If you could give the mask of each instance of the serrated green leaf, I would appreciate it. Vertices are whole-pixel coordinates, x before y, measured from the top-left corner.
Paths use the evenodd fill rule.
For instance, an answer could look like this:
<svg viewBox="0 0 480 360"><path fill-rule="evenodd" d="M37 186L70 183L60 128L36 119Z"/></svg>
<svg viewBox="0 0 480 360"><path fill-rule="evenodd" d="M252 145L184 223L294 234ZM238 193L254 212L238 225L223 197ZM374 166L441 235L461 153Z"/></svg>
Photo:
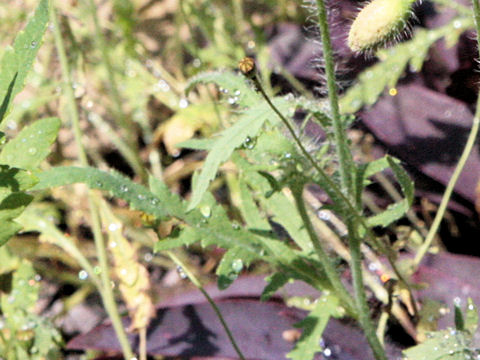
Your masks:
<svg viewBox="0 0 480 360"><path fill-rule="evenodd" d="M174 217L181 218L185 216L186 210L186 202L177 195L172 192L164 182L150 175L149 180L149 187L152 193L163 203L168 204L168 211L169 215Z"/></svg>
<svg viewBox="0 0 480 360"><path fill-rule="evenodd" d="M200 241L201 239L195 229L190 227L186 227L177 234L172 235L167 238L162 239L155 243L154 250L155 252L159 252L190 245Z"/></svg>
<svg viewBox="0 0 480 360"><path fill-rule="evenodd" d="M400 165L400 161L397 159L390 156L386 156L388 162L390 167L394 173L397 180L401 187L403 193L409 206L412 204L414 197L414 183L410 178L408 174Z"/></svg>
<svg viewBox="0 0 480 360"><path fill-rule="evenodd" d="M310 252L313 248L301 218L296 209L294 204L288 199L284 193L278 191L272 187L271 180L252 170L252 166L244 159L240 157L235 157L234 161L239 168L243 170L244 180L252 189L257 195L257 197L265 211L272 215L272 220L283 227L302 250ZM269 193L271 190L275 190L275 192Z"/></svg>
<svg viewBox="0 0 480 360"><path fill-rule="evenodd" d="M404 169L399 164L399 160L387 155L385 158L388 164L388 166L393 172L397 181L400 185L405 198L402 200L390 205L386 210L367 219L367 224L372 227L379 226L385 227L393 222L402 218L412 205L414 197L414 184ZM378 165L375 170L383 168L384 163L382 161L377 163Z"/></svg>
<svg viewBox="0 0 480 360"><path fill-rule="evenodd" d="M263 290L260 298L262 302L263 301L266 301L272 297L276 292L291 280L289 278L285 273L280 272L276 272L266 278L267 283L268 283Z"/></svg>
<svg viewBox="0 0 480 360"><path fill-rule="evenodd" d="M258 103L261 99L260 95L258 95L246 81L245 77L229 71L216 71L214 72L204 72L195 76L188 81L186 88L187 93L191 91L193 87L199 84L214 83L223 89L223 91L227 93L227 95L236 98L236 103L245 107L250 107Z"/></svg>
<svg viewBox="0 0 480 360"><path fill-rule="evenodd" d="M248 228L257 230L266 231L270 231L271 227L267 219L260 212L252 196L252 193L245 182L241 177L239 180L240 206L239 204L240 211L245 222Z"/></svg>
<svg viewBox="0 0 480 360"><path fill-rule="evenodd" d="M430 333L426 341L420 344L403 351L403 353L408 360L462 360L467 358L467 355L471 356L473 355L471 347L471 336L468 332L449 329L445 330Z"/></svg>
<svg viewBox="0 0 480 360"><path fill-rule="evenodd" d="M386 87L394 87L405 70L409 62L413 71L420 71L422 65L428 53L429 48L437 41L443 37L450 36L463 33L467 29L473 27L473 22L471 18L464 17L460 18L456 18L446 25L435 29L430 30L418 29L412 39L397 45L393 48L379 51L377 55L380 60L380 62L368 68L358 76L358 80L356 84L349 88L340 101L341 111L344 114L352 114L356 112L365 105L369 106L375 103Z"/></svg>
<svg viewBox="0 0 480 360"><path fill-rule="evenodd" d="M233 126L225 130L218 139L209 153L206 159L198 180L192 190L192 196L190 204L188 208L190 210L196 207L200 202L210 183L216 176L219 166L224 162L229 159L234 150L242 145L248 137L255 137L267 120L278 122L277 116L271 108L263 102L254 106L247 110ZM281 113L287 113L289 109L289 102L283 99L277 99L273 101Z"/></svg>
<svg viewBox="0 0 480 360"><path fill-rule="evenodd" d="M320 340L324 330L331 316L334 316L337 312L339 302L336 297L329 295L324 295L318 300L314 309L309 313L307 317L294 326L304 329L303 330L301 337L295 345L294 349L287 354L287 358L294 360L310 360L314 358L315 354L321 351Z"/></svg>
<svg viewBox="0 0 480 360"><path fill-rule="evenodd" d="M23 89L26 77L32 65L37 53L48 22L48 0L41 0L36 10L34 15L28 23L25 29L18 34L15 40L13 48L8 48L5 52L0 63L0 100L2 104L0 111L0 122L4 119L8 111L13 98Z"/></svg>
<svg viewBox="0 0 480 360"><path fill-rule="evenodd" d="M171 213L175 213L177 209L169 209L169 202L163 202L143 186L134 182L122 175L113 171L109 173L94 168L66 167L57 167L38 174L39 183L30 190L43 190L58 186L62 186L75 183L82 183L87 184L90 188L107 191L116 197L127 201L133 209L142 211L160 218L168 217Z"/></svg>
<svg viewBox="0 0 480 360"><path fill-rule="evenodd" d="M33 169L37 168L50 152L50 146L56 139L61 123L58 118L47 118L37 121L29 126L23 128L19 134L5 145L0 153L0 164L6 164L10 166L25 169Z"/></svg>

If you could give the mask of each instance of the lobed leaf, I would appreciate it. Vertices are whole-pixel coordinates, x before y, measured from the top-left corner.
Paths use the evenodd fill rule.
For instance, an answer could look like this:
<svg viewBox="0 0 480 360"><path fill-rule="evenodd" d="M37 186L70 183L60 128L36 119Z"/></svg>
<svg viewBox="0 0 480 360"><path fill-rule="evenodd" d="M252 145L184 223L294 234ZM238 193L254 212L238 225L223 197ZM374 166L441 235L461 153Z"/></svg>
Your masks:
<svg viewBox="0 0 480 360"><path fill-rule="evenodd" d="M296 344L293 350L288 353L287 358L294 360L309 360L314 359L315 354L322 350L319 340L322 336L324 330L331 316L336 314L339 303L338 298L330 295L323 295L317 302L315 308L309 313L307 317L295 325L297 327L303 329L302 335Z"/></svg>
<svg viewBox="0 0 480 360"><path fill-rule="evenodd" d="M211 181L215 178L219 167L222 163L229 159L234 150L243 145L247 138L254 138L267 120L278 121L277 116L267 104L263 102L253 106L243 114L235 124L223 132L220 137L213 146L207 157L197 182L193 187L191 201L188 209L190 210L198 206ZM281 113L287 113L289 108L289 102L283 99L275 99L275 104Z"/></svg>
<svg viewBox="0 0 480 360"><path fill-rule="evenodd" d="M67 185L75 183L83 183L94 189L104 190L109 192L114 196L122 199L128 202L133 209L142 211L160 218L164 218L177 211L170 207L169 199L160 199L152 194L148 189L115 172L108 173L94 168L87 167L83 168L77 167L56 167L38 174L38 183L30 190L45 190L54 187Z"/></svg>
<svg viewBox="0 0 480 360"><path fill-rule="evenodd" d="M379 51L377 55L381 61L367 69L358 76L358 82L347 91L340 101L342 114L351 114L356 112L366 105L369 106L374 104L378 99L386 87L394 88L400 77L404 72L409 62L413 71L419 71L428 53L429 48L437 41L444 37L449 38L450 42L455 41L457 37L467 29L473 27L473 20L467 17L456 18L446 25L432 30L419 29L411 40L405 42L397 45L393 48ZM395 96L395 91L390 94Z"/></svg>

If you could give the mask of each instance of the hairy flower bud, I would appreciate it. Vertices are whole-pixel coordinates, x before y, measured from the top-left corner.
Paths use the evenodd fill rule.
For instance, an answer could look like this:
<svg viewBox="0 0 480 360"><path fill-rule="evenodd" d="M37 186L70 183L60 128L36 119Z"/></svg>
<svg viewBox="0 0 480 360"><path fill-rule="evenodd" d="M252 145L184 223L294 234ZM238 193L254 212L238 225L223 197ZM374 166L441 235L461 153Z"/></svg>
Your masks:
<svg viewBox="0 0 480 360"><path fill-rule="evenodd" d="M395 38L406 26L408 18L412 13L411 6L416 0L373 0L361 10L352 24L348 37L348 46L354 51L359 52L373 49Z"/></svg>

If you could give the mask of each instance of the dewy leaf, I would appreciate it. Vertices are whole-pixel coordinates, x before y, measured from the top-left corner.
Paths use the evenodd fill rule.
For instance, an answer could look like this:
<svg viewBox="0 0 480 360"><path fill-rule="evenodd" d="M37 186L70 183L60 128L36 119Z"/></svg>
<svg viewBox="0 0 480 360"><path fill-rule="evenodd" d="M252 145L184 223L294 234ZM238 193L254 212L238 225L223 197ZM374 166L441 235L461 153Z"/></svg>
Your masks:
<svg viewBox="0 0 480 360"><path fill-rule="evenodd" d="M7 48L0 63L0 102L2 103L0 113L0 123L7 113L12 100L24 87L25 79L32 65L37 53L48 22L48 0L41 0L34 15L27 25L25 29L18 34L15 40L13 48Z"/></svg>
<svg viewBox="0 0 480 360"><path fill-rule="evenodd" d="M250 262L258 256L252 256L253 254L247 249L240 247L234 247L226 252L222 258L216 270L216 273L218 277L217 284L219 289L223 290L229 287L238 276L244 268L244 267L249 266Z"/></svg>
<svg viewBox="0 0 480 360"><path fill-rule="evenodd" d="M151 193L148 189L115 172L108 173L94 168L66 167L57 167L37 174L40 182L30 190L43 190L58 186L62 186L75 183L86 183L90 188L108 191L114 196L122 199L128 202L133 209L142 211L160 218L164 218L170 216L169 202L158 198Z"/></svg>
<svg viewBox="0 0 480 360"><path fill-rule="evenodd" d="M318 298L315 308L310 312L308 316L295 326L303 329L301 337L296 344L294 349L286 357L293 360L310 360L314 358L315 354L322 350L319 340L322 336L324 330L331 316L335 316L339 303L336 297L329 295L323 295L319 300Z"/></svg>
<svg viewBox="0 0 480 360"><path fill-rule="evenodd" d="M420 344L403 351L404 354L408 360L422 360L426 359L431 360L460 360L473 358L472 344L471 335L465 331L459 331L452 329L446 329L448 330L439 331L430 333L426 341Z"/></svg>
<svg viewBox="0 0 480 360"><path fill-rule="evenodd" d="M214 83L220 87L222 92L231 98L236 100L235 103L241 106L250 107L259 102L261 98L246 82L245 77L232 72L224 71L222 72L217 71L213 72L204 72L197 75L190 79L187 85L186 90L187 94L195 85L202 83Z"/></svg>
<svg viewBox="0 0 480 360"><path fill-rule="evenodd" d="M411 64L412 70L419 71L428 53L429 48L439 39L455 34L459 35L469 28L473 28L473 18L466 17L456 18L446 25L432 30L428 30L420 29L415 32L415 36L410 40L397 45L393 48L377 52L380 62L370 67L359 75L357 83L350 88L342 98L340 102L342 114L352 114L356 112L365 105L369 106L374 104L380 96L386 87L394 88L398 80L403 73L408 63ZM396 93L395 90L389 94L393 97Z"/></svg>
<svg viewBox="0 0 480 360"><path fill-rule="evenodd" d="M225 130L216 142L206 158L202 171L197 182L193 188L191 202L189 206L189 210L195 208L200 202L210 183L215 177L219 167L224 161L228 160L235 149L243 144L247 138L256 136L266 121L269 120L278 122L277 116L266 103L262 102L248 109L233 126ZM276 99L275 104L281 113L287 113L290 105L289 102L283 99Z"/></svg>
<svg viewBox="0 0 480 360"><path fill-rule="evenodd" d="M23 128L19 134L5 145L0 153L0 164L6 164L10 166L25 169L33 169L37 168L50 152L50 146L56 139L61 123L58 118L47 118L37 121L29 126Z"/></svg>

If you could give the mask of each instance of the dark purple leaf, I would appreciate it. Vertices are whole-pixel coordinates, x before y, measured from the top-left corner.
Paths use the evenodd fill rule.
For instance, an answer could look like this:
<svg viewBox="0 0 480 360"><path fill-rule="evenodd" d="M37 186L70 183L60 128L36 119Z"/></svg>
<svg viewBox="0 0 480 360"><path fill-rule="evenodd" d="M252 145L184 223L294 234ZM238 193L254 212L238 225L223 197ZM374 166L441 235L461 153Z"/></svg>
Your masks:
<svg viewBox="0 0 480 360"><path fill-rule="evenodd" d="M227 300L220 300L218 296L216 302L230 327L240 347L248 359L276 360L285 359L285 355L292 349L293 343L284 340L284 331L294 329L293 325L305 316L306 312L286 306L278 301L260 302L258 298L265 283L260 277L245 277L238 280L226 291L216 294L231 298ZM213 310L198 291L192 292L168 300L162 304L148 331L148 354L154 355L208 358L237 358L224 330ZM352 360L373 360L367 343L362 333L356 328L332 318L324 334L323 345L327 350L325 359ZM89 332L73 339L67 346L71 349L93 349L107 351L121 351L111 325L101 325ZM290 295L318 294L310 288L298 282L287 286L285 291ZM399 350L389 346L390 356L399 356ZM130 339L135 349L138 344L138 339L131 334ZM239 295L251 298L232 298ZM317 359L323 359L320 354Z"/></svg>

